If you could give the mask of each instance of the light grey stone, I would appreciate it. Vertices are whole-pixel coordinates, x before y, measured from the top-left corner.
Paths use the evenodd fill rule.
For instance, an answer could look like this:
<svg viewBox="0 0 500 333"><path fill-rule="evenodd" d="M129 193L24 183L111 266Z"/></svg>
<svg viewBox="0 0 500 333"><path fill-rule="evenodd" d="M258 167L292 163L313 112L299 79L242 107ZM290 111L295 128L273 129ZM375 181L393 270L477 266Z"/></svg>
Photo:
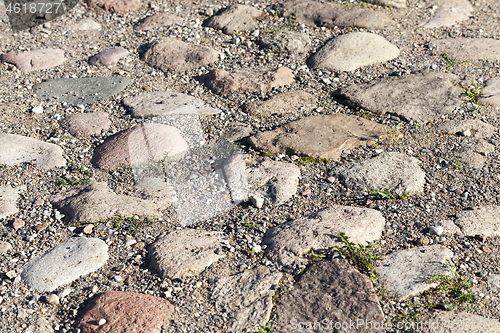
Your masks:
<svg viewBox="0 0 500 333"><path fill-rule="evenodd" d="M300 171L299 167L291 163L269 160L271 159L257 159L251 160L247 160L247 171L248 193L253 196L263 198L269 198L274 204L279 205L283 204L296 194L298 184L300 175Z"/></svg>
<svg viewBox="0 0 500 333"><path fill-rule="evenodd" d="M425 333L484 333L497 331L500 323L499 323L498 319L484 317L479 315L462 311L437 311L424 314L418 321L423 324L419 327L415 326L418 332Z"/></svg>
<svg viewBox="0 0 500 333"><path fill-rule="evenodd" d="M40 99L58 103L67 103L74 106L81 104L94 104L111 97L121 91L132 82L132 78L122 77L85 77L81 78L73 78L47 79L40 83L33 86L33 90L39 100Z"/></svg>
<svg viewBox="0 0 500 333"><path fill-rule="evenodd" d="M447 235L457 235L462 236L463 234L461 230L453 221L454 220L442 220L440 224L444 229L444 234Z"/></svg>
<svg viewBox="0 0 500 333"><path fill-rule="evenodd" d="M308 269L290 291L282 295L275 309L275 318L273 328L279 333L310 332L361 332L366 333L380 331L373 329L366 329L364 325L356 326L356 321L361 319L365 322L380 322L384 321L384 315L371 281L367 276L362 274L345 260L322 260ZM294 326L299 323L310 323L309 328L299 329ZM335 329L335 323L347 323L347 329ZM315 322L324 323L318 327ZM325 318L328 326L324 325ZM349 323L354 323L354 327Z"/></svg>
<svg viewBox="0 0 500 333"><path fill-rule="evenodd" d="M468 129L471 133L472 137L477 139L488 138L492 136L496 132L496 127L476 119L467 119L463 120L451 120L437 126L436 130L438 133L457 134L464 134Z"/></svg>
<svg viewBox="0 0 500 333"><path fill-rule="evenodd" d="M108 259L108 246L102 239L79 237L77 238L71 238L53 248L48 252L32 260L24 267L21 275L25 283L30 287L38 291L51 292L61 286L68 284L84 275L88 274L97 270L105 264Z"/></svg>
<svg viewBox="0 0 500 333"><path fill-rule="evenodd" d="M2 148L0 151L0 164L14 166L24 162L30 162L34 161L39 169L45 170L66 166L66 161L63 156L63 150L60 146L53 144L44 142L33 138L11 134L0 134L0 145Z"/></svg>
<svg viewBox="0 0 500 333"><path fill-rule="evenodd" d="M421 162L416 158L401 153L391 152L386 152L372 158L342 165L333 171L345 185L350 188L368 192L373 190L384 191L389 191L393 194L401 196L408 193L413 194L423 193L425 181L425 173L420 166Z"/></svg>
<svg viewBox="0 0 500 333"><path fill-rule="evenodd" d="M437 8L433 16L424 24L424 28L429 28L448 27L456 24L468 19L473 10L472 6L468 0L434 0L431 4L432 6L436 6Z"/></svg>
<svg viewBox="0 0 500 333"><path fill-rule="evenodd" d="M489 79L485 82L485 86L481 90L482 96L479 95L478 102L482 104L489 105L500 108L500 76L496 76L498 77L493 77Z"/></svg>
<svg viewBox="0 0 500 333"><path fill-rule="evenodd" d="M493 274L489 276L488 275L487 280L488 286L490 289L491 290L498 293L500 290L500 274Z"/></svg>
<svg viewBox="0 0 500 333"><path fill-rule="evenodd" d="M466 236L483 235L486 237L492 237L500 235L500 206L490 205L486 206L474 207L472 210L464 210L456 214L457 218L454 222Z"/></svg>
<svg viewBox="0 0 500 333"><path fill-rule="evenodd" d="M16 188L13 188L9 186L0 186L0 219L3 219L15 214L19 211L17 207L17 201L19 197L20 192L26 191L26 187L27 186L23 185Z"/></svg>
<svg viewBox="0 0 500 333"><path fill-rule="evenodd" d="M89 64L96 66L106 66L116 62L120 59L127 56L130 52L128 50L122 47L108 47L103 50L89 59Z"/></svg>
<svg viewBox="0 0 500 333"><path fill-rule="evenodd" d="M441 226L433 226L429 228L429 234L434 235L435 235L439 236L443 234L444 230L445 229Z"/></svg>
<svg viewBox="0 0 500 333"><path fill-rule="evenodd" d="M52 205L57 208L60 212L66 215L65 222L75 225L104 220L112 218L118 215L125 217L131 217L136 215L142 218L157 218L161 216L157 209L158 207L151 201L125 195L117 194L108 187L106 183L102 182L92 182L90 183L73 186L68 190L52 196L49 199Z"/></svg>
<svg viewBox="0 0 500 333"><path fill-rule="evenodd" d="M251 134L253 130L252 127L248 126L247 124L236 122L227 127L221 135L219 140L230 142L235 142L247 137Z"/></svg>
<svg viewBox="0 0 500 333"><path fill-rule="evenodd" d="M260 326L265 325L269 320L273 304L272 298L276 291L276 288L283 274L263 266L256 266L255 268L249 269L235 275L218 279L211 296L215 303L215 307L218 313L228 313L228 331L236 333L249 332L255 332L259 330Z"/></svg>
<svg viewBox="0 0 500 333"><path fill-rule="evenodd" d="M401 8L406 8L407 4L407 0L366 0L366 2L376 4L390 7Z"/></svg>
<svg viewBox="0 0 500 333"><path fill-rule="evenodd" d="M380 238L385 225L385 219L381 213L372 209L344 206L333 206L318 211L295 220L278 225L268 230L264 236L262 244L267 246L267 258L280 265L291 265L297 262L302 263L308 262L304 256L312 250L325 250L335 246L341 246L342 242L338 239L339 231L345 233L353 243L366 245L366 242L372 242Z"/></svg>
<svg viewBox="0 0 500 333"><path fill-rule="evenodd" d="M226 34L233 34L237 31L241 32L254 30L254 29L258 28L258 24L254 19L262 14L262 11L252 6L247 5L235 4L220 10L213 16L206 20L203 25L209 27L216 29L221 30Z"/></svg>
<svg viewBox="0 0 500 333"><path fill-rule="evenodd" d="M381 124L355 116L336 113L337 114L311 116L286 124L271 131L261 132L249 137L249 141L256 149L270 151L277 153L286 153L290 155L306 156L322 158L333 160L339 160L343 150L350 149L363 145L367 146L372 145L378 141L385 141L389 138L386 128Z"/></svg>
<svg viewBox="0 0 500 333"><path fill-rule="evenodd" d="M489 38L450 38L446 39L443 39L431 41L429 44L435 51L442 54L447 53L449 57L457 59L458 61L477 60L500 60L500 40Z"/></svg>
<svg viewBox="0 0 500 333"><path fill-rule="evenodd" d="M453 252L443 245L431 245L429 246L422 246L394 252L386 256L376 269L379 274L379 282L390 291L393 291L399 299L404 299L408 297L418 295L426 290L437 286L437 283L430 282L429 279L437 274L449 274L449 268L446 262L453 257Z"/></svg>
<svg viewBox="0 0 500 333"><path fill-rule="evenodd" d="M255 42L262 47L260 48L266 49L272 52L279 53L284 53L288 52L296 54L300 53L304 53L306 51L306 47L311 41L308 35L304 33L296 31L282 31L276 34L274 33L269 33L262 36Z"/></svg>
<svg viewBox="0 0 500 333"><path fill-rule="evenodd" d="M149 250L149 262L152 269L159 273L161 277L172 279L181 278L199 275L207 267L225 256L222 254L216 254L214 251L221 248L223 236L221 232L216 232L193 229L181 229L169 233L158 238Z"/></svg>
<svg viewBox="0 0 500 333"><path fill-rule="evenodd" d="M10 252L8 251L12 250L12 245L8 242L6 242L0 241L0 254L4 254Z"/></svg>
<svg viewBox="0 0 500 333"><path fill-rule="evenodd" d="M86 19L82 19L72 26L69 28L74 31L97 31L102 29L101 25L95 21L90 18L84 18Z"/></svg>
<svg viewBox="0 0 500 333"><path fill-rule="evenodd" d="M406 119L415 121L422 124L440 117L451 112L463 102L462 89L457 86L459 79L456 75L445 73L422 72L416 74L388 77L366 83L352 85L338 90L333 93L340 101L349 105L361 107L377 114L393 113Z"/></svg>
<svg viewBox="0 0 500 333"><path fill-rule="evenodd" d="M362 67L374 64L383 63L398 57L400 53L399 49L388 41L383 37L372 33L364 32L352 32L333 38L320 48L317 52L307 59L307 65L312 68L317 68L335 71L353 71Z"/></svg>
<svg viewBox="0 0 500 333"><path fill-rule="evenodd" d="M159 13L149 16L143 19L135 26L134 25L134 30L143 32L157 28L168 27L174 25L183 21L183 18L172 14L166 13Z"/></svg>
<svg viewBox="0 0 500 333"><path fill-rule="evenodd" d="M239 204L244 201L248 198L248 184L246 170L246 165L244 160L241 154L233 156L226 161L223 166L224 175L231 192L231 196L235 204Z"/></svg>
<svg viewBox="0 0 500 333"><path fill-rule="evenodd" d="M455 158L457 158L459 163L464 163L466 167L473 168L480 168L486 163L487 159L486 155L488 155L495 152L495 146L489 143L482 139L473 139L467 139L462 141L459 149L455 154Z"/></svg>
<svg viewBox="0 0 500 333"><path fill-rule="evenodd" d="M220 110L211 107L202 100L186 94L174 92L152 92L125 98L122 103L126 107L130 109L132 116L136 118L162 116L170 114L206 114L210 115L220 113Z"/></svg>

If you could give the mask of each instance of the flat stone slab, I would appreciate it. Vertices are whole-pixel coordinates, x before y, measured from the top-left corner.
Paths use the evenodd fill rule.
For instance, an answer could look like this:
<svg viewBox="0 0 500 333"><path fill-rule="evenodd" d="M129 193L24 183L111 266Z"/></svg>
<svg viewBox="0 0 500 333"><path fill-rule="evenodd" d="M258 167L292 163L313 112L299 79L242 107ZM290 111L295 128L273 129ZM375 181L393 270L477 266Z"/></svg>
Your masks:
<svg viewBox="0 0 500 333"><path fill-rule="evenodd" d="M143 32L157 28L168 27L183 21L183 18L172 14L166 13L158 13L147 17L141 20L138 24L134 26L134 30Z"/></svg>
<svg viewBox="0 0 500 333"><path fill-rule="evenodd" d="M245 92L265 92L275 87L293 84L294 82L294 75L293 71L286 67L280 67L276 69L263 68L247 69L242 69L231 72L220 70L211 71L202 77L201 82L204 84L216 94L242 93Z"/></svg>
<svg viewBox="0 0 500 333"><path fill-rule="evenodd" d="M252 132L253 131L252 127L248 126L249 125L242 123L236 122L229 125L231 126L226 127L220 138L220 140L221 140L229 142L235 142L241 140L241 139L249 136Z"/></svg>
<svg viewBox="0 0 500 333"><path fill-rule="evenodd" d="M187 142L183 139L180 131L176 128L172 126L154 123L148 123L119 132L106 139L104 143L97 147L94 151L92 160L92 164L97 168L105 170L111 170L122 167L147 168L149 162L158 162L163 159L168 159L168 161L173 161L181 157L189 148Z"/></svg>
<svg viewBox="0 0 500 333"><path fill-rule="evenodd" d="M320 68L335 71L352 71L365 66L387 62L398 57L400 53L399 49L388 41L383 37L372 33L362 32L353 32L333 38L320 48L317 52L307 59L307 65L312 68Z"/></svg>
<svg viewBox="0 0 500 333"><path fill-rule="evenodd" d="M483 95L478 98L478 102L485 105L490 105L496 107L500 107L500 76L496 76L498 77L493 77L489 79L485 82L485 86L480 90Z"/></svg>
<svg viewBox="0 0 500 333"><path fill-rule="evenodd" d="M458 150L455 154L458 159L463 162L467 167L477 169L475 168L480 168L486 163L487 159L487 155L490 155L495 152L495 146L482 139L467 139L461 142L460 148Z"/></svg>
<svg viewBox="0 0 500 333"><path fill-rule="evenodd" d="M104 112L95 112L93 113L84 113L74 114L67 117L59 121L60 126L69 131L72 136L78 137L82 137L89 136L93 134L100 134L102 130L106 130L110 128L111 124L108 113Z"/></svg>
<svg viewBox="0 0 500 333"><path fill-rule="evenodd" d="M476 60L500 60L500 40L489 38L451 38L447 39L435 40L429 43L434 49L437 52L442 54L447 53L451 58L455 58L459 61Z"/></svg>
<svg viewBox="0 0 500 333"><path fill-rule="evenodd" d="M61 286L68 284L81 277L97 270L105 264L108 259L108 245L102 240L95 238L76 237L78 238L71 238L53 248L44 254L30 261L23 269L21 276L25 283L30 287L38 291L51 292Z"/></svg>
<svg viewBox="0 0 500 333"><path fill-rule="evenodd" d="M345 260L321 260L308 269L300 278L292 290L282 295L276 306L274 323L273 328L279 333L290 333L300 331L320 332L324 331L341 332L335 329L335 323L346 323L349 328L352 321L356 327L356 319L361 319L367 322L380 322L384 320L384 315L371 281L367 276L362 274ZM356 329L345 330L349 332L375 332L375 330L366 329L363 324ZM319 328L315 322L326 323Z"/></svg>
<svg viewBox="0 0 500 333"><path fill-rule="evenodd" d="M262 266L258 266L235 275L218 279L211 296L215 303L216 310L220 313L227 313L228 317L228 331L236 333L251 332L257 332L261 326L265 325L269 320L273 305L272 297L275 293L283 273Z"/></svg>
<svg viewBox="0 0 500 333"><path fill-rule="evenodd" d="M20 192L26 191L26 186L24 185L14 188L7 186L0 186L0 219L3 219L17 213L19 211L17 207L17 199L18 201Z"/></svg>
<svg viewBox="0 0 500 333"><path fill-rule="evenodd" d="M310 44L311 40L307 34L297 31L290 31L286 30L278 33L269 33L264 35L255 41L261 48L277 53L288 53L297 54L306 52L306 47Z"/></svg>
<svg viewBox="0 0 500 333"><path fill-rule="evenodd" d="M131 217L136 215L140 218L156 218L161 216L155 204L149 201L129 196L117 194L108 187L106 183L102 182L93 182L85 184L73 186L67 191L54 195L49 198L50 202L62 213L66 215L65 221L73 225L85 224L91 221L99 221L109 219L115 216L120 215L124 217Z"/></svg>
<svg viewBox="0 0 500 333"><path fill-rule="evenodd" d="M419 123L425 123L440 117L451 112L463 102L462 89L456 85L459 80L458 76L447 73L437 73L430 72L399 76L388 77L362 84L355 84L338 90L333 93L340 101L349 105L361 107L377 114L393 113L406 119L415 121Z"/></svg>
<svg viewBox="0 0 500 333"><path fill-rule="evenodd" d="M182 72L198 68L216 62L219 58L219 52L209 47L185 42L176 39L168 38L164 38L155 42L154 42L148 50L143 54L142 58L146 63L152 67L166 72L170 71L175 72Z"/></svg>
<svg viewBox="0 0 500 333"><path fill-rule="evenodd" d="M483 235L487 237L491 237L500 235L500 206L489 205L487 206L473 207L473 210L464 210L456 214L457 218L454 222L461 230L465 236Z"/></svg>
<svg viewBox="0 0 500 333"><path fill-rule="evenodd" d="M446 260L453 258L453 252L443 245L432 245L430 246L422 246L394 252L386 256L376 269L379 274L379 282L390 291L394 292L399 299L404 299L411 296L415 296L429 289L437 286L437 283L432 283L427 280L438 274L449 274L449 268Z"/></svg>
<svg viewBox="0 0 500 333"><path fill-rule="evenodd" d="M66 166L66 161L63 157L63 150L60 146L53 144L44 142L33 138L11 134L0 134L0 145L2 148L0 151L0 164L3 164L13 166L26 162L30 162L34 161L39 169L45 170Z"/></svg>
<svg viewBox="0 0 500 333"><path fill-rule="evenodd" d="M33 90L39 100L40 99L58 103L62 103L66 102L70 105L89 104L94 104L111 97L120 92L132 82L132 79L124 77L86 77L82 78L47 79L40 83L33 86Z"/></svg>
<svg viewBox="0 0 500 333"><path fill-rule="evenodd" d="M142 0L85 0L89 10L100 14L103 13L114 13L134 11L138 9L143 6Z"/></svg>
<svg viewBox="0 0 500 333"><path fill-rule="evenodd" d="M427 333L447 333L451 332L456 333L480 333L493 332L497 330L500 324L498 319L484 317L479 315L460 311L461 312L453 311L437 311L425 314L417 321L423 325L416 327L418 332Z"/></svg>
<svg viewBox="0 0 500 333"><path fill-rule="evenodd" d="M44 317L41 317L36 320L34 324L30 325L24 332L25 333L54 333L52 326Z"/></svg>
<svg viewBox="0 0 500 333"><path fill-rule="evenodd" d="M128 50L122 47L108 47L103 50L89 59L89 64L96 66L106 66L116 62L120 59L127 56L130 52Z"/></svg>
<svg viewBox="0 0 500 333"><path fill-rule="evenodd" d="M398 8L405 8L407 5L407 0L366 0L366 2L380 5Z"/></svg>
<svg viewBox="0 0 500 333"><path fill-rule="evenodd" d="M151 268L157 272L160 276L171 279L181 278L199 275L209 266L224 256L216 254L215 250L221 248L223 235L221 232L216 232L194 229L181 229L169 233L158 238L149 250L149 264Z"/></svg>
<svg viewBox="0 0 500 333"><path fill-rule="evenodd" d="M420 166L422 162L416 158L404 154L393 152L386 152L372 158L363 160L348 164L344 164L336 168L334 172L345 185L349 188L368 192L372 190L385 191L389 191L393 194L400 196L407 194L416 194L424 192L425 178L425 173Z"/></svg>
<svg viewBox="0 0 500 333"><path fill-rule="evenodd" d="M51 68L61 65L67 60L64 56L64 51L59 49L40 49L34 51L15 53L10 53L4 54L0 56L0 60L14 65L20 70L25 73Z"/></svg>
<svg viewBox="0 0 500 333"><path fill-rule="evenodd" d="M268 159L258 159L247 160L247 178L249 194L259 196L263 198L269 198L275 205L280 205L286 202L296 194L300 176L300 168L296 165L291 163L275 161Z"/></svg>
<svg viewBox="0 0 500 333"><path fill-rule="evenodd" d="M338 238L339 232L343 232L355 243L364 245L368 242L372 242L380 238L385 225L385 219L379 211L371 209L346 206L339 206L335 205L304 216L298 219L281 224L268 230L263 238L262 245L267 245L266 255L268 259L280 265L292 265L297 262L304 263L308 260L302 256L309 254L311 250L326 250L334 246L341 246L342 242Z"/></svg>
<svg viewBox="0 0 500 333"><path fill-rule="evenodd" d="M450 134L455 135L468 136L479 139L491 137L495 132L497 130L496 127L476 119L466 119L464 120L453 120L447 121L441 124L436 127L436 132ZM463 135L468 131L471 133L468 135Z"/></svg>
<svg viewBox="0 0 500 333"><path fill-rule="evenodd" d="M437 7L437 8L433 16L424 24L423 28L428 28L449 27L468 19L473 10L472 6L468 0L434 0L432 5Z"/></svg>
<svg viewBox="0 0 500 333"><path fill-rule="evenodd" d="M330 28L341 27L357 27L371 29L381 29L394 23L390 17L383 13L370 10L355 8L349 8L338 4L330 3L323 3L318 1L308 0L288 0L279 7L279 14L283 17L287 18L291 15L296 18L298 22L313 25L322 26Z"/></svg>
<svg viewBox="0 0 500 333"><path fill-rule="evenodd" d="M203 26L210 27L221 31L226 34L233 34L237 31L241 32L254 30L258 28L258 24L254 19L262 14L262 11L252 6L247 5L235 4L220 10L213 16L206 20L203 24Z"/></svg>
<svg viewBox="0 0 500 333"><path fill-rule="evenodd" d="M106 291L95 296L87 305L80 316L75 321L74 327L79 328L82 333L95 333L102 332L125 333L138 333L142 332L155 333L159 333L162 331L161 326L167 324L174 311L174 305L165 299L158 297L145 294L117 291ZM99 319L105 319L106 322L102 325L98 325Z"/></svg>
<svg viewBox="0 0 500 333"><path fill-rule="evenodd" d="M334 114L330 115L325 115L311 116L295 121L291 122L271 131L261 132L254 135L249 138L250 143L258 150L264 150L292 155L306 156L324 158L332 160L339 160L343 150L350 149L363 145L372 145L378 141L385 141L388 137L387 132L383 125L359 117L342 114Z"/></svg>
<svg viewBox="0 0 500 333"><path fill-rule="evenodd" d="M134 118L162 116L170 114L205 114L210 115L220 113L220 110L211 107L202 100L186 94L174 92L152 92L126 98L122 101L123 105L129 109L131 114Z"/></svg>
<svg viewBox="0 0 500 333"><path fill-rule="evenodd" d="M243 105L242 110L252 116L256 116L265 117L274 114L297 113L305 113L313 110L317 105L318 97L301 90L295 90L293 91L289 91L276 95L269 99L264 101L259 101L249 102Z"/></svg>

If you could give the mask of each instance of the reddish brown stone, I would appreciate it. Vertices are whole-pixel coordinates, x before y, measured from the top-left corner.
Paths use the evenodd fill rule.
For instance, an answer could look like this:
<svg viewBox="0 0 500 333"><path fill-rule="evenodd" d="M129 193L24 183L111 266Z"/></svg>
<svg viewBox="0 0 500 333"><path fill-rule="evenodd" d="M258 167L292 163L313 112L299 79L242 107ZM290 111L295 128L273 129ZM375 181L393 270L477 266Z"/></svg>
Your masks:
<svg viewBox="0 0 500 333"><path fill-rule="evenodd" d="M48 223L45 223L37 225L33 228L38 232L40 232L44 230L48 227Z"/></svg>
<svg viewBox="0 0 500 333"><path fill-rule="evenodd" d="M77 319L75 323L75 327L80 328L82 333L103 333L107 332L120 333L138 333L142 332L153 333L160 333L162 325L170 318L174 311L174 306L166 300L158 297L143 294L115 291L108 291L97 295L89 302L84 311ZM101 318L106 320L104 325L99 326L98 322Z"/></svg>
<svg viewBox="0 0 500 333"><path fill-rule="evenodd" d="M99 13L107 13L126 12L136 10L143 6L142 0L86 0L89 10Z"/></svg>
<svg viewBox="0 0 500 333"><path fill-rule="evenodd" d="M59 49L40 49L34 51L15 53L15 52L4 54L0 56L0 61L2 61L13 64L20 70L25 73L46 69L58 66L63 64L66 60L64 56L64 51Z"/></svg>
<svg viewBox="0 0 500 333"><path fill-rule="evenodd" d="M100 134L103 129L107 130L111 127L111 122L106 112L96 112L92 113L80 113L71 115L61 120L59 123L62 127L70 132L70 134L76 137L80 137L89 136L93 134Z"/></svg>

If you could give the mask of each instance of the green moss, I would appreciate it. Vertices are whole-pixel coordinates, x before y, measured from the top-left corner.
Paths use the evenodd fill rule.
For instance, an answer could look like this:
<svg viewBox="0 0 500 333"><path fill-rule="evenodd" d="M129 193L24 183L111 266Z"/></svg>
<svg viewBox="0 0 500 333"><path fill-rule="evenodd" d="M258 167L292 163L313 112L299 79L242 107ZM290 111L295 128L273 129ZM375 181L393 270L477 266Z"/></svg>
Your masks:
<svg viewBox="0 0 500 333"><path fill-rule="evenodd" d="M300 156L300 163L301 165L305 165L313 163L322 163L327 164L331 161L325 158L313 157L306 156L302 156L301 158Z"/></svg>

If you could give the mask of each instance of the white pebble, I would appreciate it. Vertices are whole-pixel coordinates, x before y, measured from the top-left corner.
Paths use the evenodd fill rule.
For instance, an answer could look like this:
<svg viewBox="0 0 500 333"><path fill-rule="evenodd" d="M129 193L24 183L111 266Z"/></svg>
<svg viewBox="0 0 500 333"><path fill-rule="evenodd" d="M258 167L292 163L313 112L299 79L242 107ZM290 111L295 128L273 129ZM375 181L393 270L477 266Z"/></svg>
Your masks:
<svg viewBox="0 0 500 333"><path fill-rule="evenodd" d="M444 228L441 226L437 226L433 227L430 227L429 230L429 234L433 235L437 235L439 236L444 232Z"/></svg>
<svg viewBox="0 0 500 333"><path fill-rule="evenodd" d="M40 114L44 112L42 111L44 111L42 106L40 105L35 107L32 110L32 112L36 114Z"/></svg>
<svg viewBox="0 0 500 333"><path fill-rule="evenodd" d="M98 325L100 326L104 325L106 323L106 319L102 318L100 320L99 318Z"/></svg>
<svg viewBox="0 0 500 333"><path fill-rule="evenodd" d="M62 299L69 295L72 291L72 289L70 288L66 288L64 289L60 291L59 291L57 295L58 295L60 299Z"/></svg>

